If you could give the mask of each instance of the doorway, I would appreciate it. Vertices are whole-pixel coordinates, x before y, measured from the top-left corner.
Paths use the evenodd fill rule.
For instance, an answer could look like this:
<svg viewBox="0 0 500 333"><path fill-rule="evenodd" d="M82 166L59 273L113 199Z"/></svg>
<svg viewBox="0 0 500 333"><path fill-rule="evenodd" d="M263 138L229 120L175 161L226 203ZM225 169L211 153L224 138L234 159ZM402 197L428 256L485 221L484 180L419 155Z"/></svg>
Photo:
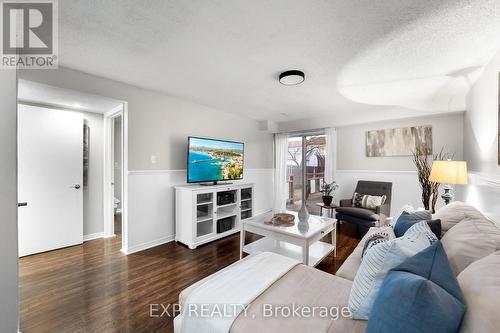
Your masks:
<svg viewBox="0 0 500 333"><path fill-rule="evenodd" d="M114 167L113 176L113 182L112 182L114 194L114 234L121 237L122 225L122 221L121 217L122 209L122 163L122 115L113 118L113 163Z"/></svg>
<svg viewBox="0 0 500 333"><path fill-rule="evenodd" d="M104 153L105 157L104 164L104 237L112 237L116 236L121 237L122 243L122 247L121 251L127 254L128 239L127 216L127 148L127 104L126 102L104 114L104 128L105 136Z"/></svg>
<svg viewBox="0 0 500 333"><path fill-rule="evenodd" d="M20 206L18 210L20 218L18 230L33 230L55 220L55 216L72 205L66 201L70 199L72 194L81 193L82 199L78 198L78 206L71 210L73 215L63 218L72 222L60 223L64 226L78 222L80 231L83 218L83 239L79 236L79 242L65 243L60 246L43 247L47 250L78 244L96 239L114 235L114 225L108 228L106 217L108 209L108 200L105 194L107 178L107 168L110 163L106 157L109 150L108 143L108 134L114 129L107 126L110 117L120 117L116 124L118 141L117 171L109 173L118 179L111 178L108 182L118 182L122 186L118 190L116 209L117 216L126 225L126 175L127 170L126 155L123 151L126 147L126 118L127 106L123 101L105 97L20 79L18 83L18 103L26 108L36 108L40 110L52 110L51 115L38 113L37 115L52 128L46 130L33 122L31 130L19 129L20 136L30 133L34 140L29 144L25 155L33 162L27 163L19 161L20 169L30 167L32 176L25 183L38 193L27 198L21 190L18 200ZM70 181L70 185L65 186L64 190L72 189L72 193L59 194L51 199L51 204L40 205L41 201L49 199L49 190L53 191L58 180L50 181L45 176L55 172L59 176L71 170L58 160L78 155L78 177ZM62 120L70 116L80 117L78 128L72 131L75 140L69 140L57 132L68 132L71 127ZM35 211L36 206L50 207L55 215L46 217ZM62 228L49 232L56 240L66 238ZM110 193L109 210L114 221L115 194ZM55 150L57 147L77 140L78 136L78 147ZM121 243L127 244L125 227L120 225L116 229L122 237ZM47 171L42 171L42 163L54 163ZM34 244L43 234L37 233L29 242ZM22 215L30 215L30 222L22 222ZM38 134L42 129L46 135ZM34 227L28 227L29 223L34 223ZM46 180L45 184L34 185ZM54 142L44 142L52 138ZM83 202L83 209L79 209ZM36 139L37 134L41 138Z"/></svg>

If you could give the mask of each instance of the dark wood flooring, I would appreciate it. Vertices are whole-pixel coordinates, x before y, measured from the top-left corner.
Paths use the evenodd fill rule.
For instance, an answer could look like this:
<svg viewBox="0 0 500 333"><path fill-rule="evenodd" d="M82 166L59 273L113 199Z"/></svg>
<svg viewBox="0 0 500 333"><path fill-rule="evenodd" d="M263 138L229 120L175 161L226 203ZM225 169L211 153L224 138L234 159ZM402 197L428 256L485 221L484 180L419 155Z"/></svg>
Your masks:
<svg viewBox="0 0 500 333"><path fill-rule="evenodd" d="M239 234L204 245L195 250L190 250L184 246L173 242L127 256L120 252L121 240L119 236L113 238L92 240L81 245L30 256L20 259L20 295L21 329L22 333L107 332L173 332L173 316L150 317L150 304L162 304L166 306L177 302L180 291L195 282L215 272L239 259ZM344 235L339 235L337 241L338 246L337 259L331 254L316 268L333 274L357 245L357 239ZM247 243L257 236L247 235Z"/></svg>

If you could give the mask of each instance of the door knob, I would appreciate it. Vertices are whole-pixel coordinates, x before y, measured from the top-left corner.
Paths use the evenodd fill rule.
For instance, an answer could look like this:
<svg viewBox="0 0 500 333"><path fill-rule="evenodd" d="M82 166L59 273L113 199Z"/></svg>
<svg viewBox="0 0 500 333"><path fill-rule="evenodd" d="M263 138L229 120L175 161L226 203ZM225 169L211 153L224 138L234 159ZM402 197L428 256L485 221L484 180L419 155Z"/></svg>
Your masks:
<svg viewBox="0 0 500 333"><path fill-rule="evenodd" d="M28 203L26 202L20 202L16 205L18 205L18 207L23 207L28 205Z"/></svg>
<svg viewBox="0 0 500 333"><path fill-rule="evenodd" d="M79 184L75 184L77 185L74 185L75 190L76 189L80 189L81 186Z"/></svg>

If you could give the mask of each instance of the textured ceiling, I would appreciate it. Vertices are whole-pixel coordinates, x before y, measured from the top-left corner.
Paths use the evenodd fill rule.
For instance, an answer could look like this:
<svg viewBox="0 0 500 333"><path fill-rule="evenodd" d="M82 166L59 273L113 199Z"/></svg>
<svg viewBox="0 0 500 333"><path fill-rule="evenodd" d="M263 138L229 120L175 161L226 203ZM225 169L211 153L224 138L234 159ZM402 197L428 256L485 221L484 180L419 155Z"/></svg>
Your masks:
<svg viewBox="0 0 500 333"><path fill-rule="evenodd" d="M465 109L465 95L474 79L500 45L500 0L386 0L382 1L364 0L301 0L251 0L211 1L207 0L107 1L86 1L66 0L59 2L60 65L100 76L167 93L226 111L246 115L254 119L284 122L307 118L325 117L342 112L365 114L379 112L399 106L424 112L444 112ZM287 87L279 84L276 77L286 69L300 69L306 73L306 81L298 86Z"/></svg>

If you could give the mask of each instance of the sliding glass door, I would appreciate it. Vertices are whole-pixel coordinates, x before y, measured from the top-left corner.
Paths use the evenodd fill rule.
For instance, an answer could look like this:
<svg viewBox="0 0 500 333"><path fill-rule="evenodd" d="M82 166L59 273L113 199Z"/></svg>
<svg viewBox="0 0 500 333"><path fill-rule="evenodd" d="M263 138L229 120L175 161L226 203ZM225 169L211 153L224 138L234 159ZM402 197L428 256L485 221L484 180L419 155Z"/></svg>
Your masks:
<svg viewBox="0 0 500 333"><path fill-rule="evenodd" d="M291 136L288 140L288 151L287 174L288 187L287 206L287 210L298 211L302 204L302 193L305 192L306 202L306 206L311 214L319 214L319 207L315 204L322 201L322 195L320 191L324 176L325 164L325 154L326 142L324 134L306 135ZM305 188L303 184L303 164L306 168L306 177ZM306 144L306 149L305 160L302 154L302 145Z"/></svg>

